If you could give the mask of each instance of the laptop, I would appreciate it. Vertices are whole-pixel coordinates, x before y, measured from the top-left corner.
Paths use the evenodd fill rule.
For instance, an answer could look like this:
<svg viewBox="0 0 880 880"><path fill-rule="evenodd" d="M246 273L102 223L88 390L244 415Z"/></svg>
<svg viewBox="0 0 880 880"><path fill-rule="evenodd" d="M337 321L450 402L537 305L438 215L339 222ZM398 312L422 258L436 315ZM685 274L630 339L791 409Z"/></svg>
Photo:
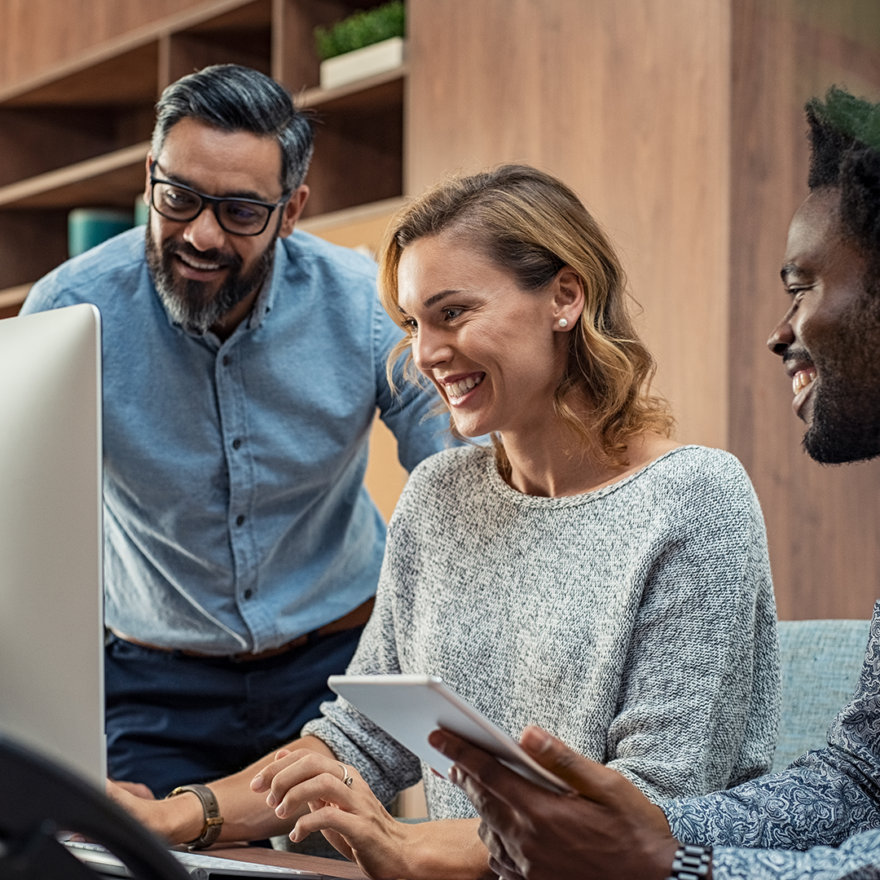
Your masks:
<svg viewBox="0 0 880 880"><path fill-rule="evenodd" d="M101 378L100 314L94 306L82 304L52 311L0 320L0 614L0 733L43 754L103 790L107 774L105 740L103 646ZM173 851L190 875L200 878L318 878L315 873ZM123 864L101 846L66 842L68 848L106 876L131 876Z"/></svg>
<svg viewBox="0 0 880 880"><path fill-rule="evenodd" d="M178 859L185 871L198 880L217 880L233 878L237 880L248 880L253 877L262 880L281 880L286 877L302 880L322 880L325 875L290 868L256 864L248 862L217 857L202 853L179 852L173 849L172 854ZM66 846L73 854L98 874L104 876L129 878L133 876L127 867L111 853L100 845L67 841Z"/></svg>
<svg viewBox="0 0 880 880"><path fill-rule="evenodd" d="M102 596L100 315L94 306L80 305L46 313L0 320L0 606L0 732L40 752L102 788L105 777Z"/></svg>

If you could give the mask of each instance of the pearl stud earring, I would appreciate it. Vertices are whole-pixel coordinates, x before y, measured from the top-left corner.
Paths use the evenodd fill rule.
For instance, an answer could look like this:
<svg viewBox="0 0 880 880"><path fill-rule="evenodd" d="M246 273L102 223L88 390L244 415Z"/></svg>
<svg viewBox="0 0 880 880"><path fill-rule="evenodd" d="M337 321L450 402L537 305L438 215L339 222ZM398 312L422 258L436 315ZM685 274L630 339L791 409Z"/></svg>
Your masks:
<svg viewBox="0 0 880 880"><path fill-rule="evenodd" d="M561 328L564 328L568 326L568 322L566 318L563 318L559 319L558 323Z"/></svg>

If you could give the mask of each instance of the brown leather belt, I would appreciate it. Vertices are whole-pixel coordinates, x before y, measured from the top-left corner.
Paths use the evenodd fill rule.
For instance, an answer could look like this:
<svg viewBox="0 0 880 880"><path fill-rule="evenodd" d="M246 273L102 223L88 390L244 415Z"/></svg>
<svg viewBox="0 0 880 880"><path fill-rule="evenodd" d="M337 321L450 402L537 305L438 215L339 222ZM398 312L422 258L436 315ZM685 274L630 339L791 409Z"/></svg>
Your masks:
<svg viewBox="0 0 880 880"><path fill-rule="evenodd" d="M246 662L271 658L305 645L311 637L328 635L364 625L369 619L375 601L372 597L345 615L317 629L302 635L280 646L255 653L245 652L229 655L221 655L238 662ZM201 652L185 649L175 649L152 645L115 630L110 630L120 639L145 648L171 653L176 651L186 656L205 658L217 657L218 655L211 655Z"/></svg>

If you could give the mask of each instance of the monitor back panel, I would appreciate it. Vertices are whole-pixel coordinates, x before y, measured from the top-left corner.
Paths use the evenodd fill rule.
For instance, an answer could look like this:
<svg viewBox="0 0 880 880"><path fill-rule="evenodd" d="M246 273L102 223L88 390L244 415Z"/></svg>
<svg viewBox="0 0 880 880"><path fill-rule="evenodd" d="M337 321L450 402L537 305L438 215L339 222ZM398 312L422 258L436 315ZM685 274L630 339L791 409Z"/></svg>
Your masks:
<svg viewBox="0 0 880 880"><path fill-rule="evenodd" d="M102 572L100 315L92 305L81 305L0 321L0 732L48 755L102 786L106 770L104 733Z"/></svg>

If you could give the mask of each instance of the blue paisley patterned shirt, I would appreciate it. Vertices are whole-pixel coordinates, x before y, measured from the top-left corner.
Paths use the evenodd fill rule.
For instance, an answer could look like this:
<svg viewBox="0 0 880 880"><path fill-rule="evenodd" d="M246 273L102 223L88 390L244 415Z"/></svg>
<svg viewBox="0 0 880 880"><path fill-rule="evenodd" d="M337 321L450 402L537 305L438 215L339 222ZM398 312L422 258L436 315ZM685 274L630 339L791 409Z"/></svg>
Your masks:
<svg viewBox="0 0 880 880"><path fill-rule="evenodd" d="M880 877L880 601L875 606L864 666L853 700L838 715L828 731L828 747L805 754L785 770L706 797L671 800L662 804L675 837L684 842L714 846L713 875L718 880L733 878L792 880L796 878L866 880Z"/></svg>

